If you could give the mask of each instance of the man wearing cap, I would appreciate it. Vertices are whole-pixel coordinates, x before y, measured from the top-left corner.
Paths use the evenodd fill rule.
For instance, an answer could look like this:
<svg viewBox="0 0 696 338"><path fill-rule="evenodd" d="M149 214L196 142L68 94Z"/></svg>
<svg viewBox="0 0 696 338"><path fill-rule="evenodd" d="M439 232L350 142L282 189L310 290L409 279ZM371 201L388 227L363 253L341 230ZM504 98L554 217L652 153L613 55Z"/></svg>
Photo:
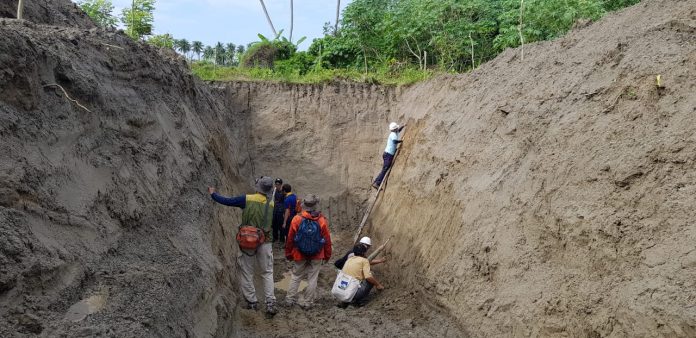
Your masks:
<svg viewBox="0 0 696 338"><path fill-rule="evenodd" d="M399 134L404 127L399 125L395 122L391 122L389 126L390 133L388 137L387 144L385 150L383 154L383 166L381 171L375 179L372 185L373 188L378 189L382 182L386 173L391 166L393 161L396 150L399 143L404 142L400 138L400 134Z"/></svg>
<svg viewBox="0 0 696 338"><path fill-rule="evenodd" d="M331 238L328 221L319 211L319 200L316 195L310 194L305 197L302 202L302 212L294 217L291 223L286 242L285 253L287 259L293 261L292 275L286 298L286 305L290 307L297 303L304 309L311 308L316 297L316 291L318 276L322 262L326 262L331 258L332 248ZM315 255L308 257L301 253L295 242L295 237L304 219L312 220L318 223L320 230L320 234L324 241L323 247ZM297 294L301 279L307 279L308 284L304 291L304 296L302 300L298 300Z"/></svg>
<svg viewBox="0 0 696 338"><path fill-rule="evenodd" d="M253 226L263 231L265 238L264 243L257 247L256 252L248 253L241 250L238 254L237 261L239 268L239 280L241 291L247 302L245 309L258 310L258 302L254 285L254 263L258 264L263 285L266 307L266 314L271 317L277 313L275 304L273 272L272 236L271 232L274 203L272 199L273 181L271 177L263 176L257 180L255 185L256 193L231 197L226 197L217 193L213 187L209 187L208 191L214 201L224 205L242 208L242 224Z"/></svg>
<svg viewBox="0 0 696 338"><path fill-rule="evenodd" d="M341 258L334 262L334 266L339 270L343 269L345 263L349 258L354 256L355 252L354 252L356 247L354 247L349 251ZM357 245L365 246L365 252L367 252L372 246L370 237L362 237ZM373 259L370 263L371 266L377 265L386 262L387 258L380 258L378 259Z"/></svg>
<svg viewBox="0 0 696 338"><path fill-rule="evenodd" d="M284 243L285 239L283 230L284 212L284 202L285 196L282 189L283 184L283 180L280 178L275 178L275 194L274 199L273 220L272 224L273 238L273 242Z"/></svg>

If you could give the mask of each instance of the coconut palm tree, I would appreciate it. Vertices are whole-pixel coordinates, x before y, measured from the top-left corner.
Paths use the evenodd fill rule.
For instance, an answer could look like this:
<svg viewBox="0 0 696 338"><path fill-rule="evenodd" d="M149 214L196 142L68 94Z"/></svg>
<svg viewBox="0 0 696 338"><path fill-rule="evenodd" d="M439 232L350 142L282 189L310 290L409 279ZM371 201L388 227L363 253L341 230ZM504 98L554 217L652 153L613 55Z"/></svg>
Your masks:
<svg viewBox="0 0 696 338"><path fill-rule="evenodd" d="M294 13L293 8L293 0L290 0L290 28L289 37L289 41L292 42L293 28Z"/></svg>
<svg viewBox="0 0 696 338"><path fill-rule="evenodd" d="M232 66L234 62L234 58L236 51L236 45L233 43L227 43L226 46L226 54L227 64L228 66Z"/></svg>
<svg viewBox="0 0 696 338"><path fill-rule="evenodd" d="M219 65L224 65L225 61L225 49L224 45L220 42L217 42L217 43L214 48L215 54L215 63Z"/></svg>
<svg viewBox="0 0 696 338"><path fill-rule="evenodd" d="M206 46L203 51L203 58L208 61L214 58L215 51L214 50L211 46Z"/></svg>
<svg viewBox="0 0 696 338"><path fill-rule="evenodd" d="M180 50L185 57L189 59L189 55L188 55L191 50L191 46L190 42L186 39L181 39L180 42Z"/></svg>
<svg viewBox="0 0 696 338"><path fill-rule="evenodd" d="M182 40L180 39L174 39L173 44L174 49L177 51L181 52Z"/></svg>
<svg viewBox="0 0 696 338"><path fill-rule="evenodd" d="M340 0L337 0L336 15L335 19L334 36L338 35L337 34L339 18L340 8Z"/></svg>
<svg viewBox="0 0 696 338"><path fill-rule="evenodd" d="M199 41L193 41L192 44L192 52L196 54L197 56L197 58L200 62L201 54L204 49L203 43Z"/></svg>
<svg viewBox="0 0 696 338"><path fill-rule="evenodd" d="M19 0L18 2L17 13L17 19L23 19L23 0Z"/></svg>
<svg viewBox="0 0 696 338"><path fill-rule="evenodd" d="M261 4L266 17L269 24L270 25L274 36L277 36L277 33L273 25L270 17L268 13L265 5L263 0L259 0Z"/></svg>

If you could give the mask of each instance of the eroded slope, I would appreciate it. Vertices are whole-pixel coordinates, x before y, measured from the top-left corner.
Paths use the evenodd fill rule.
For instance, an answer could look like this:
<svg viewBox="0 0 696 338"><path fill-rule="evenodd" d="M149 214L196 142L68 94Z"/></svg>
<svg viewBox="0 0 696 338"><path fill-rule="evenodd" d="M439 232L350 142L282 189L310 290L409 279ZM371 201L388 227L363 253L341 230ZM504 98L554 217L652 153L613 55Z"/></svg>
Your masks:
<svg viewBox="0 0 696 338"><path fill-rule="evenodd" d="M696 137L694 132L696 105L696 3L692 1L647 1L558 40L524 47L525 61L519 60L519 50L510 50L470 74L443 78L418 85L403 94L399 110L409 121L404 151L375 215L372 230L383 239L393 235L392 254L401 264L390 264L392 282L403 281L415 289L423 285L471 331L481 336L696 336L696 251L693 244L696 237L696 184ZM656 87L656 75L660 75L664 88Z"/></svg>

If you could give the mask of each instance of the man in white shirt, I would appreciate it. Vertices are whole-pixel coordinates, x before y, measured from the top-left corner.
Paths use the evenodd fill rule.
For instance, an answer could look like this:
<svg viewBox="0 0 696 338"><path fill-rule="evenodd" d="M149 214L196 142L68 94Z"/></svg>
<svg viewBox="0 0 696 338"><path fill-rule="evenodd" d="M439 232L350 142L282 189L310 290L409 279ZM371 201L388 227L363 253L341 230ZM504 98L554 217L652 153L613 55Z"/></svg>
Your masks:
<svg viewBox="0 0 696 338"><path fill-rule="evenodd" d="M388 171L392 164L397 147L399 143L404 142L400 138L400 134L399 134L404 127L399 125L395 122L391 122L389 126L390 133L388 137L387 144L383 156L383 166L381 171L375 179L372 185L373 188L378 189L382 182L387 171Z"/></svg>

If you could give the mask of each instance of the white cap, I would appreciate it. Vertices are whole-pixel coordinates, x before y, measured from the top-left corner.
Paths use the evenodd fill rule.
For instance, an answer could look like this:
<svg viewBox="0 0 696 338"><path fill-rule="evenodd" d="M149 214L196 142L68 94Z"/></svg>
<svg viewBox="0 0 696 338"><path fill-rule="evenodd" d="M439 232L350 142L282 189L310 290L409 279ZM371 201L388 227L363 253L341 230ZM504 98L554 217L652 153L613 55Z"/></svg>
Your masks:
<svg viewBox="0 0 696 338"><path fill-rule="evenodd" d="M389 130L392 131L393 131L399 128L399 125L395 122L391 122L389 125Z"/></svg>
<svg viewBox="0 0 696 338"><path fill-rule="evenodd" d="M373 245L371 243L371 239L368 237L362 237L359 242L359 243L364 244L369 246Z"/></svg>

